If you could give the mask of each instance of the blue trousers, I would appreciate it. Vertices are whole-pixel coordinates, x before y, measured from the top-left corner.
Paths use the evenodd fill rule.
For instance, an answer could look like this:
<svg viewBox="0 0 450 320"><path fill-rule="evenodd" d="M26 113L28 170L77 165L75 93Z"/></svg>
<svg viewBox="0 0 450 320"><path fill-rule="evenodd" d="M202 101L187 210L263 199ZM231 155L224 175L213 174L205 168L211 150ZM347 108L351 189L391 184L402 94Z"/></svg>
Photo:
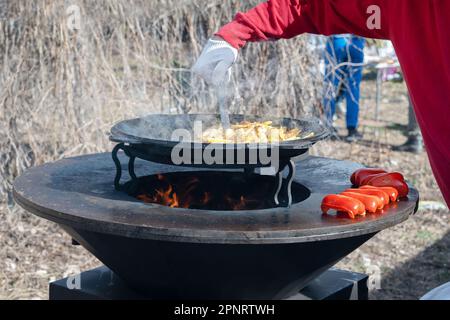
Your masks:
<svg viewBox="0 0 450 320"><path fill-rule="evenodd" d="M356 128L358 125L359 103L360 95L360 84L362 76L362 66L352 66L345 63L354 63L361 64L364 59L364 55L363 51L365 42L364 38L350 35L346 36L332 36L327 40L325 59L325 84L324 105L328 118L331 124L335 110L337 101L345 96L347 105L346 118L346 122L347 128Z"/></svg>

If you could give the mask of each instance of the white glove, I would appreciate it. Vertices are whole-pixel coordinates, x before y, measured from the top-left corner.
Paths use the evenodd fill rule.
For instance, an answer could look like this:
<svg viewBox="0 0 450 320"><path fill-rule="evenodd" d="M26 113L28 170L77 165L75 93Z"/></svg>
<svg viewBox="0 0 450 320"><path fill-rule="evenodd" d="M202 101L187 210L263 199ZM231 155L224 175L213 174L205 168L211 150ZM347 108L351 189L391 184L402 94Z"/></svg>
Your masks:
<svg viewBox="0 0 450 320"><path fill-rule="evenodd" d="M223 85L230 80L231 72L231 67L237 59L238 50L230 45L227 41L221 40L209 39L200 56L192 68L192 71L200 76L209 84L217 86Z"/></svg>

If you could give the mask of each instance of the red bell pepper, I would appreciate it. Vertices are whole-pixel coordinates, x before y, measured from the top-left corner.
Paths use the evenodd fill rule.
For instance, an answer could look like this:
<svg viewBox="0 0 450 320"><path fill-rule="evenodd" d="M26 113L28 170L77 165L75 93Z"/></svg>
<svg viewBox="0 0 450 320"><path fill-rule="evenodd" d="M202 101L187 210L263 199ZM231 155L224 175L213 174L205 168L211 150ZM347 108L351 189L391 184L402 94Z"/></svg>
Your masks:
<svg viewBox="0 0 450 320"><path fill-rule="evenodd" d="M386 173L386 171L382 169L378 168L363 168L358 170L357 170L351 175L350 180L353 185L357 186L361 185L361 181L367 177L371 175L382 173Z"/></svg>
<svg viewBox="0 0 450 320"><path fill-rule="evenodd" d="M380 199L380 203L378 209L382 209L385 205L389 203L389 195L385 192L381 190L373 189L372 189L371 189L349 188L351 189L347 189L343 192L354 192L368 195L372 195L377 197Z"/></svg>
<svg viewBox="0 0 450 320"><path fill-rule="evenodd" d="M377 187L369 185L363 185L365 186L361 186L360 189L379 189L385 191L389 195L391 202L393 202L397 201L398 197L398 190L393 187Z"/></svg>
<svg viewBox="0 0 450 320"><path fill-rule="evenodd" d="M390 180L394 179L397 180L404 181L404 178L402 174L398 172L392 172L388 173L387 172L383 173L380 173L367 176L363 179L361 180L360 185L366 185L373 179L378 177L379 178L384 177L384 181L385 179L388 183L388 179Z"/></svg>
<svg viewBox="0 0 450 320"><path fill-rule="evenodd" d="M391 187L395 188L398 192L398 198L406 197L409 192L409 188L407 184L404 180L403 175L397 172L393 172L391 173L382 173L375 175L366 181L362 182L365 184L377 187Z"/></svg>
<svg viewBox="0 0 450 320"><path fill-rule="evenodd" d="M367 212L375 213L380 205L381 200L377 197L372 195L368 195L360 193L354 192L350 192L346 191L339 194L357 199L361 201L364 205Z"/></svg>
<svg viewBox="0 0 450 320"><path fill-rule="evenodd" d="M321 208L322 211L325 215L331 208L340 212L346 212L350 218L354 219L358 215L365 215L365 206L360 200L346 196L342 195L331 194L324 197L322 201Z"/></svg>

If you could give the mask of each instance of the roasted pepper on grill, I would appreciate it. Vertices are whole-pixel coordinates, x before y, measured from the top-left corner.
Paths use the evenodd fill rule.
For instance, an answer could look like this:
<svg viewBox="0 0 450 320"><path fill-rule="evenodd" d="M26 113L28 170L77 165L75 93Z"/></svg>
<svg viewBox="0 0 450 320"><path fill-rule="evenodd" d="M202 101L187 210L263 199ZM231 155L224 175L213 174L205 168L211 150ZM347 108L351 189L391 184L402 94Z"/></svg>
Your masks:
<svg viewBox="0 0 450 320"><path fill-rule="evenodd" d="M363 168L358 170L357 170L351 175L350 180L353 185L357 186L361 185L361 181L367 177L376 174L382 173L386 173L386 171L382 169L378 168Z"/></svg>
<svg viewBox="0 0 450 320"><path fill-rule="evenodd" d="M378 208L378 209L382 209L385 205L389 203L389 195L385 192L381 190L377 189L371 189L349 188L351 189L347 189L343 192L354 192L362 194L371 195L375 196L379 198L381 203Z"/></svg>
<svg viewBox="0 0 450 320"><path fill-rule="evenodd" d="M342 195L357 199L361 201L364 205L367 212L374 213L375 213L380 206L381 201L378 197L371 195L370 195L354 192L353 192L346 191L339 194Z"/></svg>
<svg viewBox="0 0 450 320"><path fill-rule="evenodd" d="M403 175L397 172L390 173L381 173L373 176L362 184L367 185L378 187L391 187L395 188L398 192L398 198L406 197L409 192L409 188L407 184L404 180Z"/></svg>
<svg viewBox="0 0 450 320"><path fill-rule="evenodd" d="M397 194L395 197L390 191L384 190L389 193L391 200L407 196L409 192L409 188L402 174L398 172L387 172L381 169L375 168L366 168L357 170L351 175L350 180L354 186L361 186L368 185L378 187L391 187L397 189Z"/></svg>
<svg viewBox="0 0 450 320"><path fill-rule="evenodd" d="M398 190L393 187L377 187L369 185L363 185L365 186L361 186L360 189L379 189L385 191L389 196L391 202L393 202L397 201L398 197Z"/></svg>
<svg viewBox="0 0 450 320"><path fill-rule="evenodd" d="M321 208L322 212L325 214L331 209L341 212L344 212L348 214L350 218L354 218L358 215L365 215L365 206L360 200L353 198L347 196L334 194L331 194L324 197L322 201Z"/></svg>
<svg viewBox="0 0 450 320"><path fill-rule="evenodd" d="M406 183L402 174L397 172L393 172L389 173L384 170L375 168L361 169L354 172L350 179L353 184L360 188L350 188L337 195L335 194L325 196L322 202L321 208L323 213L327 213L329 209L333 209L339 212L346 212L351 219L358 215L363 215L367 212L373 213L377 212L382 213L383 209L390 201L397 205L395 202L399 197L403 197L407 195L409 191L408 185Z"/></svg>

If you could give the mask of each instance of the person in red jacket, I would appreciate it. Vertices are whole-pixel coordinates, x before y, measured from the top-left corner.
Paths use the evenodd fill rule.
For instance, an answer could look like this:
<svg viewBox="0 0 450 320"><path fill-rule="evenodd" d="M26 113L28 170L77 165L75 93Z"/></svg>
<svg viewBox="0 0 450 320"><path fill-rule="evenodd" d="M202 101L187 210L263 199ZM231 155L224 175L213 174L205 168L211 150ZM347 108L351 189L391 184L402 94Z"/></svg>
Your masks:
<svg viewBox="0 0 450 320"><path fill-rule="evenodd" d="M303 33L308 33L328 35L350 33L369 38L388 39L392 41L402 67L419 125L421 129L433 172L448 206L450 206L450 1L446 0L269 0L244 13L237 13L234 20L222 27L209 42L194 66L192 70L214 84L221 83L228 73L238 54L238 49L243 47L248 41L263 41L275 39L288 39Z"/></svg>

